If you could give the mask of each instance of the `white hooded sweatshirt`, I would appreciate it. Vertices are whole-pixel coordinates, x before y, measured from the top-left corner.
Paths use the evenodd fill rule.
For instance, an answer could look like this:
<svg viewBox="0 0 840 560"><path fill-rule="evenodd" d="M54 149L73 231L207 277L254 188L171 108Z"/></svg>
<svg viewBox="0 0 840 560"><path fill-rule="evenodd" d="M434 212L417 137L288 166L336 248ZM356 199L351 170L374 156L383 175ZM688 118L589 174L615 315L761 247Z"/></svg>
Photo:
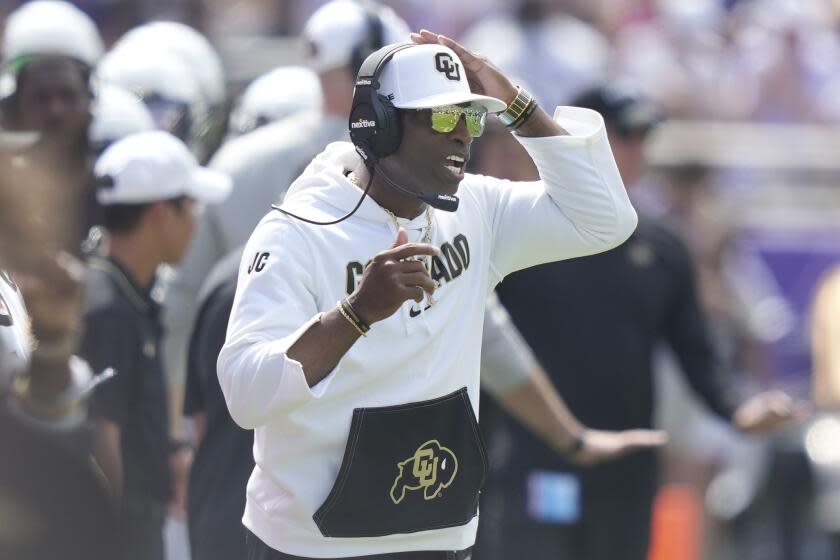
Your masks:
<svg viewBox="0 0 840 560"><path fill-rule="evenodd" d="M312 226L275 211L262 218L244 250L226 342L217 361L220 383L232 417L242 427L255 429L255 468L248 484L244 525L268 545L287 554L321 559L420 550L461 550L474 545L478 516L462 526L377 537L341 538L322 536L312 516L329 494L341 465L354 408L389 406L438 398L466 386L474 412L478 413L481 340L486 296L508 273L537 264L601 252L621 244L634 230L637 220L614 162L600 115L585 109L565 107L556 110L555 119L571 136L518 138L538 167L542 181L517 183L468 173L459 186L460 207L453 213L433 211L431 243L442 249L444 270L431 271L441 279L431 308L408 300L394 315L373 325L367 337L359 338L325 380L309 388L300 363L286 357L286 351L309 326L355 289L366 261L393 244L398 230L387 212L369 197L352 217L334 226ZM290 187L283 208L313 220L328 221L342 216L355 206L362 192L345 177L361 161L350 143L331 143ZM425 212L413 220L398 220L412 241L420 241L427 226Z"/></svg>

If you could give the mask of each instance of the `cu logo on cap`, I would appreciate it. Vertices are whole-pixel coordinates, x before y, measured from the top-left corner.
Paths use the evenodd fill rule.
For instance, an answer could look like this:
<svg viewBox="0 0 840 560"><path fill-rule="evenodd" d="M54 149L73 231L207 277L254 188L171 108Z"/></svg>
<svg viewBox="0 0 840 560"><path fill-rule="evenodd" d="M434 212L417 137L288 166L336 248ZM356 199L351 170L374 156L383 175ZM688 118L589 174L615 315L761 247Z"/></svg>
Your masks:
<svg viewBox="0 0 840 560"><path fill-rule="evenodd" d="M447 79L455 81L460 80L460 65L456 63L451 55L447 53L437 53L435 56L435 60L436 70L444 74Z"/></svg>

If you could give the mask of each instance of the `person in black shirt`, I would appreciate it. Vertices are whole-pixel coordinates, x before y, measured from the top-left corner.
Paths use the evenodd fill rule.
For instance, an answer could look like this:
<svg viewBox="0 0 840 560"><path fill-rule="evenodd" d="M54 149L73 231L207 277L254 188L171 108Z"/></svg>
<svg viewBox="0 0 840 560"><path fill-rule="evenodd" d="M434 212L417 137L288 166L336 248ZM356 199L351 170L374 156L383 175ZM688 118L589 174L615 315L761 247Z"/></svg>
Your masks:
<svg viewBox="0 0 840 560"><path fill-rule="evenodd" d="M179 262L193 233L195 200L220 200L230 188L228 177L200 168L184 144L166 132L154 131L131 135L110 146L97 161L95 171L100 188L96 199L105 206L104 218L110 238L104 255L90 258L81 355L97 370L112 366L117 374L98 388L91 402L91 414L95 419L95 454L120 504L120 537L123 558L148 560L163 559L162 528L171 494L170 446L167 393L159 354L161 331L157 304L150 295L159 264Z"/></svg>
<svg viewBox="0 0 840 560"><path fill-rule="evenodd" d="M642 215L631 238L616 249L586 258L551 263L511 274L497 289L513 320L573 412L583 424L597 429L618 430L633 426L652 427L655 390L652 360L656 346L663 341L674 351L692 389L714 413L749 433L766 432L797 417L799 409L786 394L776 391L761 393L742 404L731 388L733 383L715 353L699 303L691 258L684 243L667 225ZM496 463L482 501L482 518L476 555L483 560L507 559L517 556L533 560L567 558L586 560L643 560L647 558L652 507L657 488L656 452L646 451L585 470L569 464L520 427L496 417L493 431L488 436L490 448L504 448L501 460ZM625 184L632 186L644 170L643 140L658 118L654 107L626 90L606 86L587 91L571 104L595 109L605 117L609 138ZM489 418L488 410L483 408L482 421Z"/></svg>
<svg viewBox="0 0 840 560"><path fill-rule="evenodd" d="M184 414L192 418L198 446L190 475L187 503L191 553L193 560L223 560L247 557L244 527L241 520L246 498L245 489L254 466L253 451L253 431L240 428L230 417L216 373L216 360L225 340L226 331L236 289L238 268L242 249L237 249L219 263L211 272L200 295L200 307L189 344L184 409Z"/></svg>

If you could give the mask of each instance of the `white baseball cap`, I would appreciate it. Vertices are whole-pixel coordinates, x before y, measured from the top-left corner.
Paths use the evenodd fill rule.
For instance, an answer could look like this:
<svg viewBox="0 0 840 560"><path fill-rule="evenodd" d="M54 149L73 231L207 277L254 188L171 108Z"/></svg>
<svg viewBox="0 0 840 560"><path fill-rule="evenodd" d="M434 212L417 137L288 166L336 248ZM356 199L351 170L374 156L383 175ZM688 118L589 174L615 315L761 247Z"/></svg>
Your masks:
<svg viewBox="0 0 840 560"><path fill-rule="evenodd" d="M455 52L445 46L433 44L422 44L399 50L386 64L380 75L378 93L389 98L395 107L409 109L422 109L462 103L473 103L484 106L489 113L497 113L505 110L508 104L497 98L471 93L463 64Z"/></svg>
<svg viewBox="0 0 840 560"><path fill-rule="evenodd" d="M405 21L389 7L369 2L365 5L357 0L334 0L324 5L312 14L305 25L302 36L312 49L310 64L314 70L321 72L351 64L352 52L366 41L370 32L368 20L371 14L378 18L382 25L382 44L397 43L407 41L410 34L410 29ZM382 45L374 45L374 50Z"/></svg>
<svg viewBox="0 0 840 560"><path fill-rule="evenodd" d="M103 205L118 204L139 204L171 199L181 196L188 196L202 202L213 203L222 201L231 191L232 182L229 176L200 166L183 142L167 132L157 130L133 134L116 142L104 151L95 164L94 175L98 178L110 178L112 185L100 188L97 192L97 201Z"/></svg>

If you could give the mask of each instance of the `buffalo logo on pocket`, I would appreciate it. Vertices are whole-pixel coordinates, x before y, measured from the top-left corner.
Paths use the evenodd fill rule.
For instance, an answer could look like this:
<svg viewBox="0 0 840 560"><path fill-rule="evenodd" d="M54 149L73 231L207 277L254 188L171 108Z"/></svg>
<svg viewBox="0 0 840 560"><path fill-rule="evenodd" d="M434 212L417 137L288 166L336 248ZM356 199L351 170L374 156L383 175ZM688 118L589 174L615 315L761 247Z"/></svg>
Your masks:
<svg viewBox="0 0 840 560"><path fill-rule="evenodd" d="M405 497L407 490L422 490L425 501L438 497L441 490L450 486L454 481L458 468L458 462L454 453L449 449L441 445L438 440L429 440L421 445L411 457L397 464L399 472L390 491L390 495L394 504L399 504Z"/></svg>

